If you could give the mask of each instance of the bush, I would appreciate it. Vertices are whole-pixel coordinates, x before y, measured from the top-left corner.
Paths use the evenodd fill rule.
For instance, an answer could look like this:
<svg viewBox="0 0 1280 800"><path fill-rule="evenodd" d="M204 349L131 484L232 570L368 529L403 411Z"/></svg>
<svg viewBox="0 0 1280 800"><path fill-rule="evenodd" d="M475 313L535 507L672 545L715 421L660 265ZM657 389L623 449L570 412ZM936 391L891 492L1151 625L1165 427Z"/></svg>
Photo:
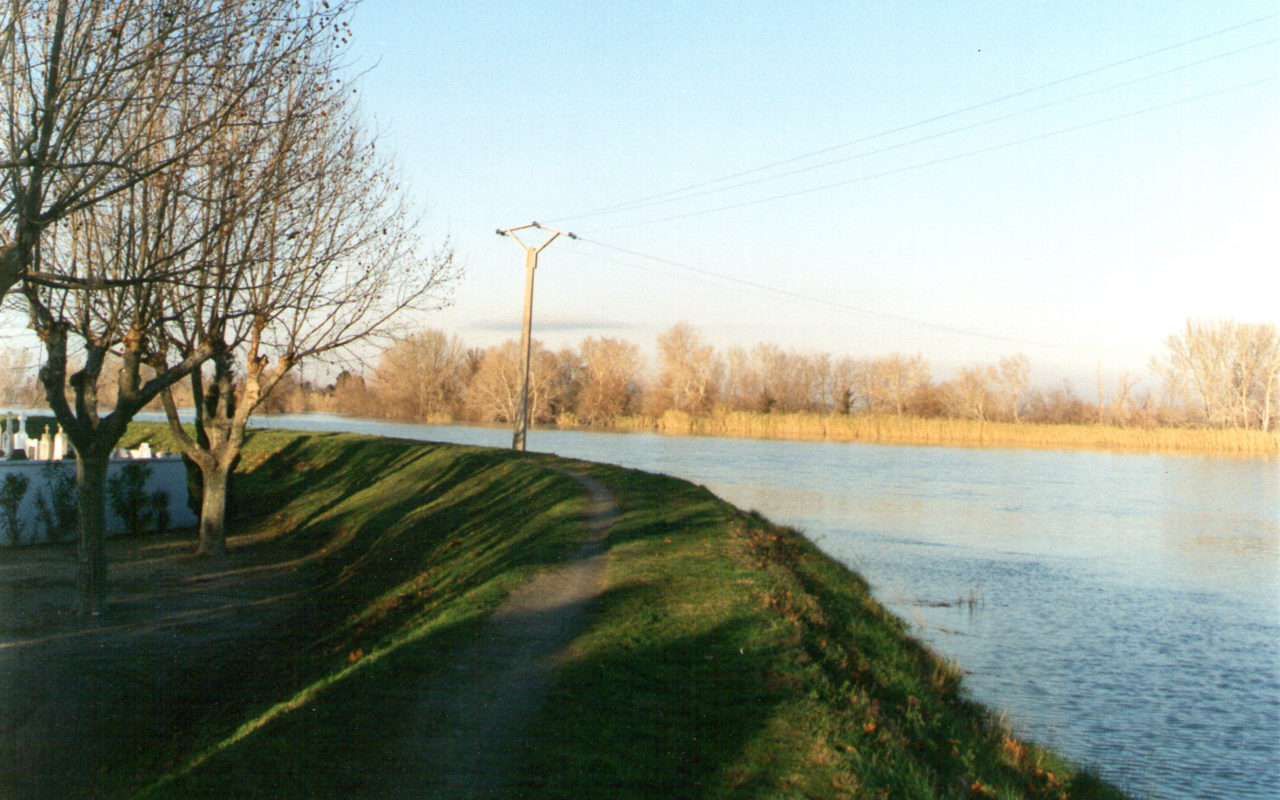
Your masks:
<svg viewBox="0 0 1280 800"><path fill-rule="evenodd" d="M12 545L21 544L22 532L18 518L18 514L22 500L26 495L29 485L29 478L24 475L11 473L5 476L3 484L0 484L0 531L7 535L8 542Z"/></svg>
<svg viewBox="0 0 1280 800"><path fill-rule="evenodd" d="M107 491L110 508L118 517L124 521L129 535L139 535L144 532L147 524L151 502L146 492L146 484L152 472L151 468L139 461L130 461L114 476L108 479Z"/></svg>
<svg viewBox="0 0 1280 800"><path fill-rule="evenodd" d="M37 510L37 524L43 532L45 541L59 542L69 537L63 534L73 533L77 529L78 521L77 493L75 475L70 465L52 461L46 463L41 469L45 489L39 492L36 498Z"/></svg>

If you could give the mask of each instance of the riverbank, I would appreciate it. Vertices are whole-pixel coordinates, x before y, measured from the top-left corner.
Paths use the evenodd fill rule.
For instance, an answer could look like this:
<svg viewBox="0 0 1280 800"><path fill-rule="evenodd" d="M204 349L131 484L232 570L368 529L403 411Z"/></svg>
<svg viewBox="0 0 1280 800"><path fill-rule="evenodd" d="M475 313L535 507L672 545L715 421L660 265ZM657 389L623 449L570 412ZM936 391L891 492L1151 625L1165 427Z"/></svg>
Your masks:
<svg viewBox="0 0 1280 800"><path fill-rule="evenodd" d="M110 627L90 628L51 607L73 559L52 547L18 551L1 573L6 609L34 604L45 612L4 617L0 675L11 688L15 661L48 665L35 686L47 699L89 669L104 675L98 727L44 746L56 787L93 786L101 797L371 797L371 781L404 764L401 744L416 726L414 688L447 674L456 655L487 632L491 615L505 597L550 565L565 562L590 535L587 494L561 468L577 470L613 492L617 511L604 533L605 569L599 599L589 607L584 628L560 658L556 681L511 758L512 797L842 797L1114 797L1116 792L1008 733L985 709L964 699L955 671L929 654L870 597L863 583L795 533L733 508L687 482L624 469L510 452L349 436L257 431L250 440L233 493L237 518L231 556L221 564L192 559L182 538L132 540L133 549L113 554ZM39 698L9 692L27 704L2 721L8 734L41 715ZM37 757L10 736L0 758ZM22 779L21 771L3 770L0 789ZM27 557L44 562L35 574L20 567Z"/></svg>

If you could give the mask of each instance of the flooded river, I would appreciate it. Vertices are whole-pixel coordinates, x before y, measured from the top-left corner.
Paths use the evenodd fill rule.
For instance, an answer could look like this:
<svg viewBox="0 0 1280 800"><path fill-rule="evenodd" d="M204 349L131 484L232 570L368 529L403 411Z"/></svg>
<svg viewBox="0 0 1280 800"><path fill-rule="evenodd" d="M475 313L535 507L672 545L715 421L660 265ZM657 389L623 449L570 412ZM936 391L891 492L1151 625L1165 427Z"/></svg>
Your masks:
<svg viewBox="0 0 1280 800"><path fill-rule="evenodd" d="M529 434L528 449L667 473L702 483L732 503L801 529L824 550L866 576L880 600L913 625L917 634L966 671L965 684L976 698L1005 712L1014 727L1094 768L1141 798L1277 798L1280 763L1280 460L1071 451L989 450L535 431ZM314 416L265 418L258 424L508 447L512 435L505 429L418 426Z"/></svg>

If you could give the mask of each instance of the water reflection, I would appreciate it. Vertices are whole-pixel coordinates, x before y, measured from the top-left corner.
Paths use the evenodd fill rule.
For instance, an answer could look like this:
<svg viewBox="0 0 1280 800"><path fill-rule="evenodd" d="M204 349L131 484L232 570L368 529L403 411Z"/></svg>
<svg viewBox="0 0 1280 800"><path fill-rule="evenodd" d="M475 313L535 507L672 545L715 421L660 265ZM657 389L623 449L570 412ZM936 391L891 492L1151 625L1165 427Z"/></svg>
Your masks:
<svg viewBox="0 0 1280 800"><path fill-rule="evenodd" d="M975 697L1003 709L1037 739L1090 764L1139 795L1160 798L1275 798L1274 771L1280 760L1280 461L1086 452L976 450L533 431L529 449L675 474L703 484L732 502L803 530L827 552L863 573L883 601L967 673L966 684ZM271 418L266 424L371 433L493 446L509 445L508 430L390 425L331 418ZM981 603L953 603L974 596Z"/></svg>

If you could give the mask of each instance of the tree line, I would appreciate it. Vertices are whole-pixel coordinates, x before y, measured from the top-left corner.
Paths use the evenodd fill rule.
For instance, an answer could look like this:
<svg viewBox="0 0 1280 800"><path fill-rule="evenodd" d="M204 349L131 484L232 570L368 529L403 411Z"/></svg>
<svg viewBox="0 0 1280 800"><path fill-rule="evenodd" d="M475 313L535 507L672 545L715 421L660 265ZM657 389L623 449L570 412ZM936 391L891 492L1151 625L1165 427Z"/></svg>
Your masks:
<svg viewBox="0 0 1280 800"><path fill-rule="evenodd" d="M1105 385L1100 376L1093 397L1083 397L1066 381L1044 388L1031 385L1029 357L1019 354L961 368L948 380L934 380L929 362L920 354L857 358L784 349L768 343L718 350L692 325L680 322L656 337L656 361L650 364L637 344L612 337L587 337L578 346L554 350L533 342L530 390L531 419L538 423L608 427L624 417L680 411L696 415L728 410L761 413L872 414L919 417L949 417L1018 423L1107 424L1122 426L1196 426L1272 430L1280 394L1280 336L1275 325L1188 321L1184 330L1169 337L1165 354L1151 361L1160 389L1139 388L1140 376L1127 371ZM344 370L332 384L320 386L295 380L279 387L267 406L276 411L324 410L342 414L409 421L507 423L514 418L521 378L516 340L487 348L468 347L457 335L427 328L398 339L375 359L376 365L362 372Z"/></svg>

